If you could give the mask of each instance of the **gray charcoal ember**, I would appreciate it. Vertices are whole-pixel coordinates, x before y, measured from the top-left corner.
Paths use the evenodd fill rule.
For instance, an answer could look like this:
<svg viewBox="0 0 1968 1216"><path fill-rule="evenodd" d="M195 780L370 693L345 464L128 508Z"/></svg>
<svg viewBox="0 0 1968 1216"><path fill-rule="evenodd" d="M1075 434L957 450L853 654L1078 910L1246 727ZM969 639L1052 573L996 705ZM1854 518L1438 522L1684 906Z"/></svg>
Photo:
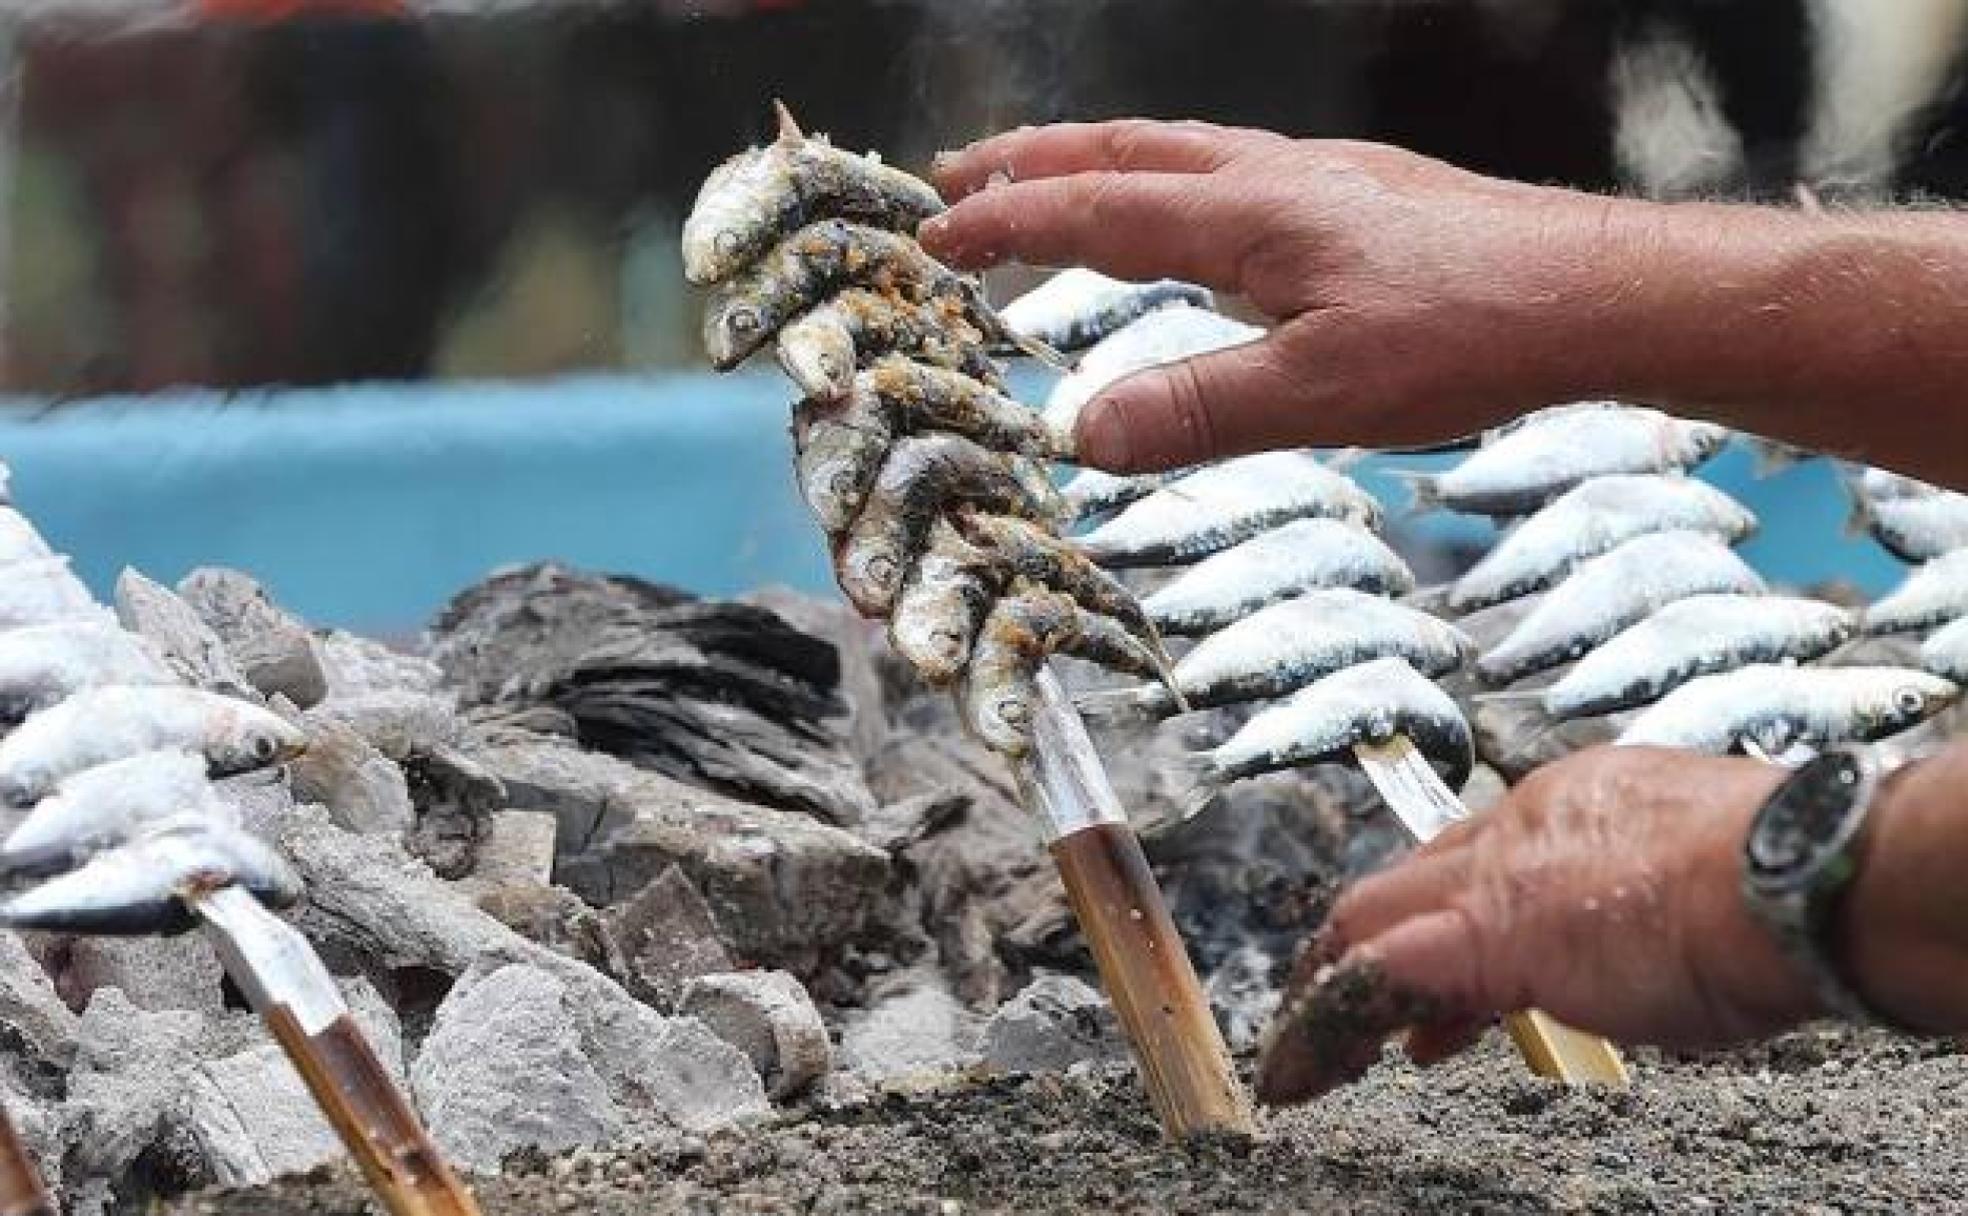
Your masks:
<svg viewBox="0 0 1968 1216"><path fill-rule="evenodd" d="M1476 703L1470 717L1479 756L1507 783L1517 783L1540 766L1586 748L1611 742L1633 715L1625 713L1559 722L1545 713L1539 700L1533 698L1484 700Z"/></svg>
<svg viewBox="0 0 1968 1216"><path fill-rule="evenodd" d="M1097 989L1072 976L1047 974L1036 979L995 1012L983 1028L982 1047L985 1060L994 1067L1015 1073L1061 1072L1082 1061L1107 1062L1128 1059L1128 1047L1109 1002Z"/></svg>
<svg viewBox="0 0 1968 1216"><path fill-rule="evenodd" d="M68 937L51 952L57 988L71 1008L84 1008L97 989L117 987L139 1010L156 1011L175 1009L217 1013L224 1009L223 968L209 941L201 933L186 933L171 937Z"/></svg>
<svg viewBox="0 0 1968 1216"><path fill-rule="evenodd" d="M337 629L317 633L317 648L327 682L329 702L378 694L442 695L443 672L429 659L396 651L383 643Z"/></svg>
<svg viewBox="0 0 1968 1216"><path fill-rule="evenodd" d="M303 710L325 699L329 686L312 635L299 619L275 605L258 583L239 571L205 566L194 570L178 584L178 593L221 638L237 666L254 688L267 695L282 694Z"/></svg>
<svg viewBox="0 0 1968 1216"><path fill-rule="evenodd" d="M1263 1031L1280 1002L1281 990L1274 977L1277 970L1274 958L1261 949L1247 945L1236 948L1211 974L1203 987L1214 1015L1232 1051L1238 1053L1256 1050Z"/></svg>
<svg viewBox="0 0 1968 1216"><path fill-rule="evenodd" d="M61 997L40 963L17 932L0 929L0 1041L4 1041L6 1070L21 1089L43 1097L60 1096L62 1074L66 1073L77 1047L78 1019Z"/></svg>
<svg viewBox="0 0 1968 1216"><path fill-rule="evenodd" d="M251 684L233 660L220 636L176 593L131 568L124 569L117 581L114 593L117 619L123 628L137 634L149 642L170 669L189 684L207 690L235 695L250 691Z"/></svg>
<svg viewBox="0 0 1968 1216"><path fill-rule="evenodd" d="M409 830L415 822L415 810L403 770L342 721L320 715L318 708L301 716L309 735L309 748L288 765L292 790L296 798L323 806L337 824L356 832L400 834Z"/></svg>
<svg viewBox="0 0 1968 1216"><path fill-rule="evenodd" d="M600 913L567 888L526 880L484 883L475 875L454 885L471 894L476 906L519 935L558 954L588 964L621 981L622 977Z"/></svg>
<svg viewBox="0 0 1968 1216"><path fill-rule="evenodd" d="M749 960L781 966L811 951L843 944L881 920L889 870L887 855L844 832L804 816L736 802L606 756L579 750L557 740L542 738L481 749L477 757L505 783L510 807L553 812L560 821L559 879L596 906L612 905L639 891L673 864L680 866L709 902L733 943Z"/></svg>
<svg viewBox="0 0 1968 1216"><path fill-rule="evenodd" d="M839 655L840 685L848 710L845 734L854 757L864 761L886 742L890 733L883 679L876 656L888 652L880 624L866 619L837 596L822 598L780 587L769 587L745 597L746 601L771 611L801 631L829 642Z"/></svg>
<svg viewBox="0 0 1968 1216"><path fill-rule="evenodd" d="M493 816L507 804L505 784L479 760L449 747L437 747L408 759L403 766L417 820L408 840L411 851L431 865L442 878L461 878L473 871L480 846L490 833Z"/></svg>
<svg viewBox="0 0 1968 1216"><path fill-rule="evenodd" d="M474 886L487 887L513 883L548 884L552 881L558 820L549 813L538 811L503 811L492 814L489 832L479 850L470 881Z"/></svg>
<svg viewBox="0 0 1968 1216"><path fill-rule="evenodd" d="M871 1082L963 1070L978 1063L978 1022L934 971L920 969L897 978L895 990L870 1002L869 1007L847 1018L841 1030L839 1067Z"/></svg>
<svg viewBox="0 0 1968 1216"><path fill-rule="evenodd" d="M679 865L671 865L633 896L603 913L602 920L611 970L631 993L660 1010L672 1010L690 979L732 970L736 964L712 909Z"/></svg>
<svg viewBox="0 0 1968 1216"><path fill-rule="evenodd" d="M831 1068L832 1051L826 1026L807 991L794 976L782 971L747 971L704 976L690 981L683 991L678 1013L702 1021L712 1032L744 1053L758 1072L771 1098L782 1100L799 1094L824 1078Z"/></svg>

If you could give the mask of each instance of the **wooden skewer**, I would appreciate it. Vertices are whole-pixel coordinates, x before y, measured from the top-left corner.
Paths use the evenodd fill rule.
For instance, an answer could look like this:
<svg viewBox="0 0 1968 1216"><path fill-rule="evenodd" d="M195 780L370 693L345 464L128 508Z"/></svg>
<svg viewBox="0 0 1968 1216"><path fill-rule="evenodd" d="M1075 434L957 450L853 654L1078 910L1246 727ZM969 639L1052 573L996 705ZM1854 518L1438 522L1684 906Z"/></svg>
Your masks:
<svg viewBox="0 0 1968 1216"><path fill-rule="evenodd" d="M1386 745L1358 744L1353 751L1368 777L1417 843L1428 841L1452 822L1468 817L1468 811L1410 740L1398 735ZM1537 1010L1528 1010L1506 1016L1506 1029L1533 1073L1573 1083L1594 1082L1626 1088L1631 1077L1617 1049L1606 1039L1578 1031Z"/></svg>
<svg viewBox="0 0 1968 1216"><path fill-rule="evenodd" d="M1204 1132L1255 1133L1251 1105L1237 1082L1228 1050L1138 839L1129 824L1076 710L1049 669L1040 671L1040 701L1031 753L1017 773L1026 804L1047 828L1049 844L1079 926L1089 941L1102 981L1131 1044L1145 1087L1166 1136L1176 1140Z"/></svg>
<svg viewBox="0 0 1968 1216"><path fill-rule="evenodd" d="M0 1107L0 1216L60 1216L10 1117Z"/></svg>
<svg viewBox="0 0 1968 1216"><path fill-rule="evenodd" d="M480 1216L476 1201L447 1164L354 1020L318 957L303 937L239 888L227 887L195 898L191 905L202 918L226 968L290 1058L329 1121L393 1216Z"/></svg>

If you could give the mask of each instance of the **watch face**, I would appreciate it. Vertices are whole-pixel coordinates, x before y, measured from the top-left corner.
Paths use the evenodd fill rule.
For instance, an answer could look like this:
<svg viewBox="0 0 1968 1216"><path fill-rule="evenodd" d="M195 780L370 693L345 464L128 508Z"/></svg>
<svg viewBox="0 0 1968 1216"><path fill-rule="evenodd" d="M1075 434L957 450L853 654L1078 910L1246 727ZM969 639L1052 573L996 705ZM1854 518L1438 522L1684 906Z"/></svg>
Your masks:
<svg viewBox="0 0 1968 1216"><path fill-rule="evenodd" d="M1841 846L1848 826L1849 812L1859 794L1863 774L1856 756L1832 752L1809 761L1786 781L1758 816L1748 846L1748 860L1754 876L1774 880L1813 868L1826 853Z"/></svg>

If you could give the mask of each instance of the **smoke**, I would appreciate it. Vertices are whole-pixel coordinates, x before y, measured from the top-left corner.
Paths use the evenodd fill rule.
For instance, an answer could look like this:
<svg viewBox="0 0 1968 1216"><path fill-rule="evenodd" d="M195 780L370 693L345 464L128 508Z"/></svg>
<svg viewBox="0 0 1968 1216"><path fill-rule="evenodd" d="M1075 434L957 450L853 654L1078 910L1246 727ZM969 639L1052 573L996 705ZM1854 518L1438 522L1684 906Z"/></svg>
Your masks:
<svg viewBox="0 0 1968 1216"><path fill-rule="evenodd" d="M1801 161L1803 179L1818 190L1847 194L1876 193L1888 187L1918 119L1944 96L1944 85L1958 60L1968 26L1968 0L1808 0L1816 36L1815 72L1818 91Z"/></svg>
<svg viewBox="0 0 1968 1216"><path fill-rule="evenodd" d="M1621 175L1652 198L1686 197L1720 189L1739 177L1744 160L1741 138L1722 113L1717 83L1705 59L1683 36L1663 26L1649 26L1615 52L1609 82L1615 119L1614 148Z"/></svg>

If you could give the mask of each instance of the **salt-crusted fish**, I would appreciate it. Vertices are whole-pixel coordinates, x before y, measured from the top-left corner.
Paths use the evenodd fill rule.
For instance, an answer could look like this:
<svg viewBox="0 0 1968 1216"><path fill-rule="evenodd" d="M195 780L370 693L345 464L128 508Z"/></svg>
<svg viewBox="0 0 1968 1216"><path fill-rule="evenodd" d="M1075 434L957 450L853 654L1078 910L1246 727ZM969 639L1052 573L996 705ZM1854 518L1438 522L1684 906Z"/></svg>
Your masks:
<svg viewBox="0 0 1968 1216"><path fill-rule="evenodd" d="M98 854L80 867L0 904L0 922L15 928L107 935L171 934L188 929L197 921L187 902L222 887L239 885L270 906L281 907L297 901L304 890L299 875L278 851L244 831L229 829L199 815L177 817L123 846Z"/></svg>
<svg viewBox="0 0 1968 1216"><path fill-rule="evenodd" d="M1050 426L1036 411L961 372L922 365L897 356L886 356L855 376L855 391L866 391L890 410L904 431L944 430L963 435L990 449L1050 460L1071 460L1075 454L1073 435Z"/></svg>
<svg viewBox="0 0 1968 1216"><path fill-rule="evenodd" d="M838 582L858 609L869 616L886 614L909 564L919 555L932 522L940 513L965 504L1051 523L1061 515L1058 497L1049 486L1019 475L1005 459L960 436L942 433L907 437L893 445L859 513L835 549L835 567Z"/></svg>
<svg viewBox="0 0 1968 1216"><path fill-rule="evenodd" d="M112 687L85 690L34 714L0 743L0 801L13 806L31 805L65 779L88 768L148 751L181 749L200 752L214 774L229 774L279 764L303 751L307 738L298 728L265 709L240 700L186 687Z"/></svg>
<svg viewBox="0 0 1968 1216"><path fill-rule="evenodd" d="M1060 429L1073 430L1081 407L1109 385L1134 372L1258 340L1265 331L1206 309L1178 304L1151 311L1092 347L1082 356L1072 373L1061 378L1050 392L1043 412Z"/></svg>
<svg viewBox="0 0 1968 1216"><path fill-rule="evenodd" d="M1673 601L1704 593L1758 594L1766 590L1763 580L1723 543L1710 536L1685 531L1644 534L1584 563L1545 596L1498 645L1477 659L1476 672L1487 684L1505 684L1575 659Z"/></svg>
<svg viewBox="0 0 1968 1216"><path fill-rule="evenodd" d="M1263 773L1342 759L1356 743L1383 743L1399 735L1408 738L1425 757L1447 769L1449 784L1460 788L1473 768L1473 744L1469 725L1451 697L1401 658L1388 657L1351 666L1320 679L1283 702L1256 714L1221 746L1185 757L1183 786L1177 796L1186 818L1198 813L1229 783Z"/></svg>
<svg viewBox="0 0 1968 1216"><path fill-rule="evenodd" d="M1866 530L1893 555L1909 563L1925 562L1968 546L1968 495L1944 491L1891 498L1858 498L1850 530Z"/></svg>
<svg viewBox="0 0 1968 1216"><path fill-rule="evenodd" d="M839 536L856 517L889 451L898 437L892 412L870 393L852 394L840 401L808 398L794 408L792 428L795 446L795 478L802 497L828 535Z"/></svg>
<svg viewBox="0 0 1968 1216"><path fill-rule="evenodd" d="M1192 561L1224 549L1298 518L1333 518L1373 528L1380 522L1380 506L1363 488L1305 452L1283 451L1243 457L1202 468L1141 499L1075 541L1093 560L1110 567L1169 565Z"/></svg>
<svg viewBox="0 0 1968 1216"><path fill-rule="evenodd" d="M1186 474L1189 470L1130 475L1118 475L1085 467L1069 478L1061 490L1068 516L1072 521L1080 521L1118 509L1148 495Z"/></svg>
<svg viewBox="0 0 1968 1216"><path fill-rule="evenodd" d="M886 627L893 647L931 684L939 687L955 680L969 660L976 635L993 603L1000 584L991 559L963 537L946 518L934 521L922 554L906 572Z"/></svg>
<svg viewBox="0 0 1968 1216"><path fill-rule="evenodd" d="M0 632L0 720L11 721L87 688L109 685L150 685L175 683L175 676L141 637L104 620L87 619L32 626Z"/></svg>
<svg viewBox="0 0 1968 1216"><path fill-rule="evenodd" d="M851 287L811 308L780 331L775 349L781 366L807 397L834 398L851 391L857 369L884 354L901 354L916 362L951 369L1000 390L1003 378L989 354L983 335L968 321L962 302L943 295L919 302L896 294Z"/></svg>
<svg viewBox="0 0 1968 1216"><path fill-rule="evenodd" d="M1062 594L1026 587L996 601L978 634L963 678L960 705L967 724L988 746L1016 758L1027 751L1038 699L1036 679L1040 665L1052 654L1067 654L1107 666L1153 677L1160 661L1114 621L1084 611Z"/></svg>
<svg viewBox="0 0 1968 1216"><path fill-rule="evenodd" d="M1178 303L1208 310L1215 305L1211 291L1198 285L1169 279L1146 282L1133 282L1116 279L1087 268L1070 268L1057 273L1037 287L1003 306L999 314L1013 331L1038 340L1062 352L1074 352L1090 347L1150 312Z"/></svg>
<svg viewBox="0 0 1968 1216"><path fill-rule="evenodd" d="M1696 677L1759 663L1806 662L1829 653L1849 639L1855 631L1852 613L1838 606L1807 598L1730 594L1704 594L1673 601L1584 656L1567 674L1538 694L1549 716L1565 719L1606 714L1650 704Z"/></svg>
<svg viewBox="0 0 1968 1216"><path fill-rule="evenodd" d="M1798 746L1820 748L1836 743L1873 741L1906 730L1952 704L1961 691L1953 682L1924 671L1893 667L1803 667L1784 665L1755 665L1693 679L1639 715L1618 738L1619 744L1671 747L1717 754L1725 753L1746 742L1775 756Z"/></svg>
<svg viewBox="0 0 1968 1216"><path fill-rule="evenodd" d="M1702 422L1684 421L1650 408L1576 408L1547 411L1521 425L1496 432L1496 438L1444 474L1400 473L1412 488L1417 512L1438 508L1496 515L1524 515L1588 479L1614 473L1665 473L1688 469L1717 453L1730 435L1725 428Z"/></svg>
<svg viewBox="0 0 1968 1216"><path fill-rule="evenodd" d="M1298 519L1207 558L1146 598L1143 605L1162 632L1185 635L1204 634L1219 630L1277 601L1317 588L1340 587L1386 596L1399 596L1413 589L1415 580L1407 565L1374 534L1355 525L1332 519Z"/></svg>
<svg viewBox="0 0 1968 1216"><path fill-rule="evenodd" d="M237 811L217 796L209 781L205 757L193 752L159 751L143 753L80 771L63 780L52 793L42 799L0 846L0 868L17 873L65 869L89 854L141 833L154 824L182 814L202 814L224 825L237 826Z"/></svg>
<svg viewBox="0 0 1968 1216"><path fill-rule="evenodd" d="M12 506L0 505L0 565L52 557L52 551L46 541L30 521Z"/></svg>
<svg viewBox="0 0 1968 1216"><path fill-rule="evenodd" d="M1921 661L1928 670L1959 684L1968 685L1968 616L1935 630L1921 646Z"/></svg>
<svg viewBox="0 0 1968 1216"><path fill-rule="evenodd" d="M1634 537L1648 533L1677 530L1706 533L1734 544L1756 529L1756 517L1729 496L1699 480L1675 475L1615 474L1589 479L1547 504L1504 536L1486 556L1452 585L1447 602L1453 611L1468 612L1539 591L1558 581L1582 560L1597 556Z"/></svg>
<svg viewBox="0 0 1968 1216"><path fill-rule="evenodd" d="M1850 493L1875 500L1921 497L1944 492L1941 487L1884 469L1849 462L1844 465L1844 479Z"/></svg>
<svg viewBox="0 0 1968 1216"><path fill-rule="evenodd" d="M63 622L88 621L114 622L112 616L98 603L71 569L66 557L51 557L14 562L0 572L0 631Z"/></svg>
<svg viewBox="0 0 1968 1216"><path fill-rule="evenodd" d="M1431 676L1454 671L1474 649L1468 637L1448 622L1393 601L1345 588L1324 588L1271 605L1202 640L1174 665L1174 690L1156 685L1084 693L1078 700L1081 710L1095 718L1160 717L1179 711L1177 692L1195 709L1282 696L1338 670L1382 657L1400 657Z"/></svg>
<svg viewBox="0 0 1968 1216"><path fill-rule="evenodd" d="M1910 571L1896 589L1862 611L1863 630L1869 635L1923 631L1968 614L1968 547L1940 555Z"/></svg>
<svg viewBox="0 0 1968 1216"><path fill-rule="evenodd" d="M919 223L943 210L942 200L930 184L879 161L835 147L827 138L804 136L783 106L778 106L779 134L775 142L740 153L713 170L702 185L682 230L683 273L692 284L705 285L725 280L762 255L783 234L820 218L843 218L903 233L913 233Z"/></svg>

